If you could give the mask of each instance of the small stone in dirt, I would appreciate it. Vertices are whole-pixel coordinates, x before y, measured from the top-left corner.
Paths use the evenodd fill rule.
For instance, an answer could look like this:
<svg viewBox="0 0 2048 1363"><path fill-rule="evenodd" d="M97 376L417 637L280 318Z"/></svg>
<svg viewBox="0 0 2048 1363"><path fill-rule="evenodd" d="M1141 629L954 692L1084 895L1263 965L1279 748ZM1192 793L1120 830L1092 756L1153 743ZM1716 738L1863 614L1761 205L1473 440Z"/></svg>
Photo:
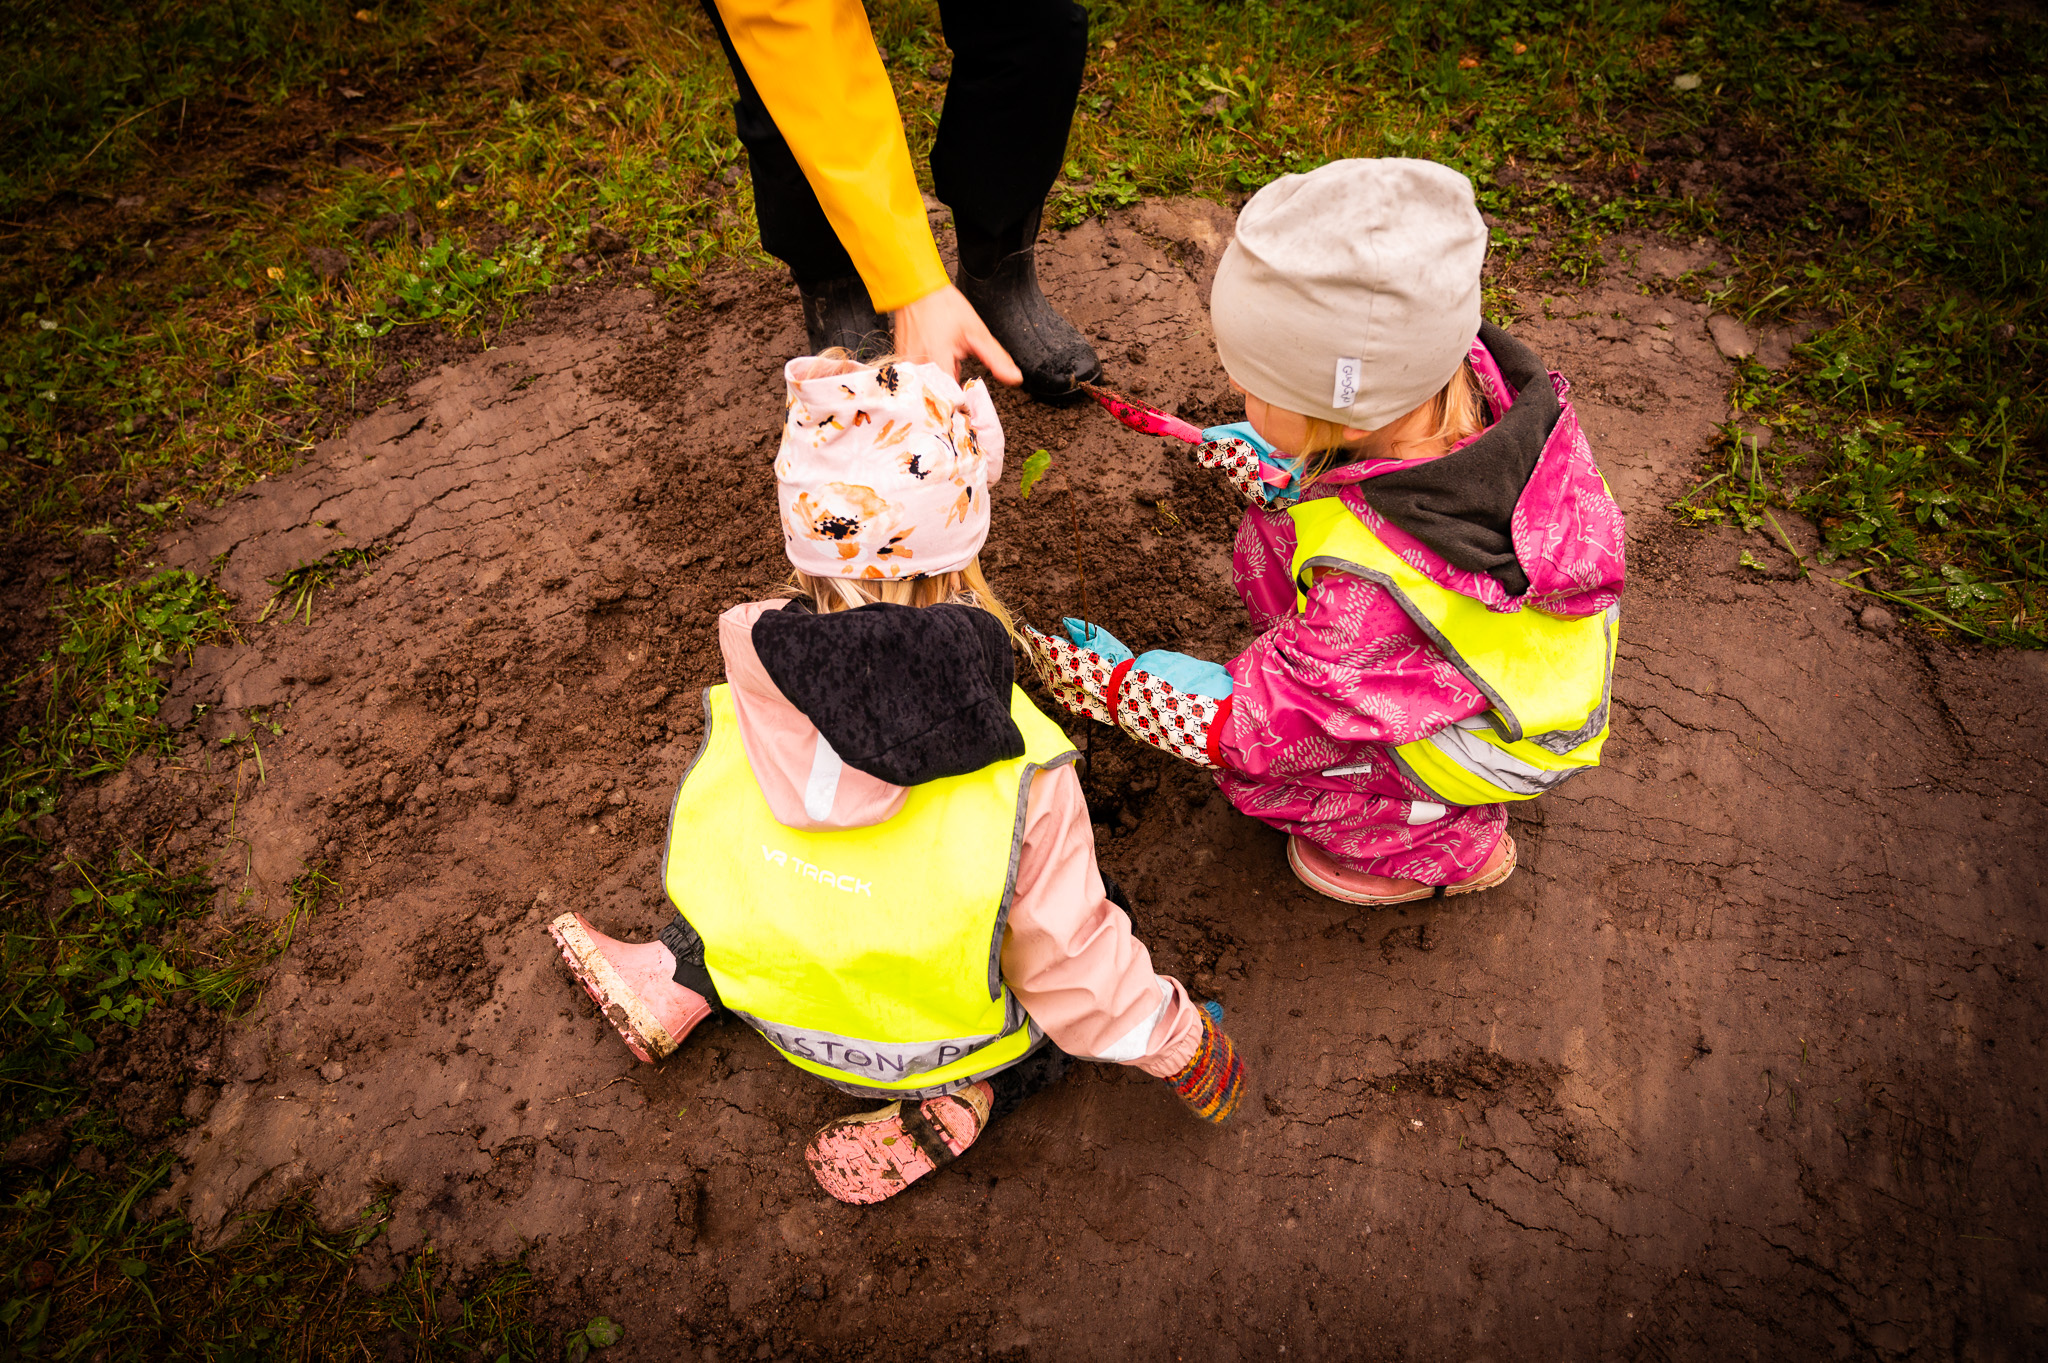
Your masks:
<svg viewBox="0 0 2048 1363"><path fill-rule="evenodd" d="M799 1287L800 1294L806 1301L823 1301L826 1296L826 1287L822 1278L813 1276L805 1279Z"/></svg>
<svg viewBox="0 0 2048 1363"><path fill-rule="evenodd" d="M380 784L379 797L381 803L388 805L396 803L402 792L402 779L396 771L385 773Z"/></svg>
<svg viewBox="0 0 2048 1363"><path fill-rule="evenodd" d="M0 1163L24 1166L39 1170L49 1168L64 1151L68 1143L69 1118L58 1118L38 1124L10 1142L0 1154Z"/></svg>
<svg viewBox="0 0 2048 1363"><path fill-rule="evenodd" d="M511 776L505 773L497 773L488 778L486 786L486 794L491 803L503 805L512 803L516 795L516 786Z"/></svg>
<svg viewBox="0 0 2048 1363"><path fill-rule="evenodd" d="M329 1083L337 1083L346 1077L347 1070L339 1061L330 1061L318 1067L322 1079Z"/></svg>
<svg viewBox="0 0 2048 1363"><path fill-rule="evenodd" d="M1715 345L1726 358L1737 359L1754 354L1757 348L1755 340L1749 330L1736 318L1723 314L1717 314L1709 319L1708 328Z"/></svg>
<svg viewBox="0 0 2048 1363"><path fill-rule="evenodd" d="M1738 427L1738 437L1743 448L1760 452L1770 448L1774 438L1773 428L1761 425L1743 425Z"/></svg>
<svg viewBox="0 0 2048 1363"><path fill-rule="evenodd" d="M730 188L737 185L739 176L738 168L734 166L729 166L721 173L720 180L726 187Z"/></svg>
<svg viewBox="0 0 2048 1363"><path fill-rule="evenodd" d="M1147 362L1148 354L1146 346L1141 343L1134 342L1126 349L1126 358L1132 365L1143 365Z"/></svg>
<svg viewBox="0 0 2048 1363"><path fill-rule="evenodd" d="M26 1284L30 1291L39 1291L46 1290L54 1284L56 1273L54 1268L48 1261L38 1260L30 1265L26 1273Z"/></svg>
<svg viewBox="0 0 2048 1363"><path fill-rule="evenodd" d="M306 255L310 268L323 283L332 283L344 277L351 267L351 261L346 252L335 248L323 247L312 247L307 250Z"/></svg>
<svg viewBox="0 0 2048 1363"><path fill-rule="evenodd" d="M1880 635L1888 634L1896 625L1896 619L1890 612L1876 605L1864 607L1858 617L1858 623L1861 628L1869 632Z"/></svg>
<svg viewBox="0 0 2048 1363"><path fill-rule="evenodd" d="M489 728L493 718L487 708L480 708L475 713L471 720L472 728L481 731Z"/></svg>

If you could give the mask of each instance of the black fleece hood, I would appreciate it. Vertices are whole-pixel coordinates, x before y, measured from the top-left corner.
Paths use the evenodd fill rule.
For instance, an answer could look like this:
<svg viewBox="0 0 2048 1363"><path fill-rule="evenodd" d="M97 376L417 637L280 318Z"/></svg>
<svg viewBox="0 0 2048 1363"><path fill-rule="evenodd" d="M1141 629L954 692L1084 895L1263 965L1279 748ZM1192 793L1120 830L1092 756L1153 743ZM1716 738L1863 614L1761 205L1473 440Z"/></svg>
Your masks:
<svg viewBox="0 0 2048 1363"><path fill-rule="evenodd" d="M1414 467L1363 480L1357 489L1369 506L1457 568L1490 574L1511 597L1528 592L1529 580L1514 552L1511 530L1512 514L1563 411L1546 369L1534 351L1498 327L1482 322L1478 336L1517 395L1513 405L1483 435L1456 451Z"/></svg>
<svg viewBox="0 0 2048 1363"><path fill-rule="evenodd" d="M976 607L949 604L920 608L878 602L848 611L818 614L799 601L761 615L752 628L752 643L768 675L785 697L811 721L847 766L894 785L909 786L977 771L993 762L1022 756L1027 745L1009 713L1015 662L1009 638L995 617Z"/></svg>

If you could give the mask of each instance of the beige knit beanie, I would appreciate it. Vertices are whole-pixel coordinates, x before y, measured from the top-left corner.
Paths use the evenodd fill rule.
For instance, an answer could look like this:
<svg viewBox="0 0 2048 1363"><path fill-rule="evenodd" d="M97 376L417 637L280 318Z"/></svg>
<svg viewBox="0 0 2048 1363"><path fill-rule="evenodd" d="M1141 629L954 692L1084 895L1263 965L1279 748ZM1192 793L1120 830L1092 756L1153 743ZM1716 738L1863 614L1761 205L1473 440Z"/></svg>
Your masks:
<svg viewBox="0 0 2048 1363"><path fill-rule="evenodd" d="M1441 389L1467 354L1480 324L1480 274L1489 240L1468 178L1438 163L1411 159L1350 159L1270 182L1245 205L1212 287L1211 314L1219 356L1227 373L1251 394L1282 409L1370 431L1413 410Z"/></svg>

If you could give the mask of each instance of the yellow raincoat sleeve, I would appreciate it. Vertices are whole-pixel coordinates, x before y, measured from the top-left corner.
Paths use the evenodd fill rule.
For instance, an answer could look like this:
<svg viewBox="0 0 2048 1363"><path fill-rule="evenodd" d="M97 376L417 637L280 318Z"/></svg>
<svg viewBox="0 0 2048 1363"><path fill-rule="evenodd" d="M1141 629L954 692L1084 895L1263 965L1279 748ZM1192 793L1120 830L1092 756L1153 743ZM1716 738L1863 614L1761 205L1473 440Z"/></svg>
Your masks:
<svg viewBox="0 0 2048 1363"><path fill-rule="evenodd" d="M948 285L917 185L898 108L860 0L715 0L734 47L880 311L896 309Z"/></svg>

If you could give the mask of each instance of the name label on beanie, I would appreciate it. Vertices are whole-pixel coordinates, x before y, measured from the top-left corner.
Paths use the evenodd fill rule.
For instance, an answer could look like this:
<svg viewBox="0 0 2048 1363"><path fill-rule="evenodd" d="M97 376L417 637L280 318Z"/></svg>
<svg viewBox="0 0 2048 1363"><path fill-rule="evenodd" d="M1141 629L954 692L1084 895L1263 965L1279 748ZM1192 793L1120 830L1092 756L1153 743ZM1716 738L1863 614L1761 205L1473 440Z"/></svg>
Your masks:
<svg viewBox="0 0 2048 1363"><path fill-rule="evenodd" d="M1356 357L1339 357L1335 363L1335 381L1331 406L1340 410L1347 410L1355 403L1362 369L1361 360Z"/></svg>

